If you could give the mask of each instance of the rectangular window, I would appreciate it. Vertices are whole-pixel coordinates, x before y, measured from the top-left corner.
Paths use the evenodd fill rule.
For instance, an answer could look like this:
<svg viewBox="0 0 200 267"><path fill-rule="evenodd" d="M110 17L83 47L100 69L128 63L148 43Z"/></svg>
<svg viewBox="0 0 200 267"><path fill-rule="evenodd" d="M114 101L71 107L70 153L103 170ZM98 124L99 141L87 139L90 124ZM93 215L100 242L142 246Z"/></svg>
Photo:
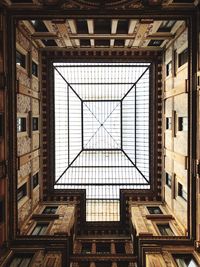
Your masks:
<svg viewBox="0 0 200 267"><path fill-rule="evenodd" d="M31 234L32 235L45 235L48 227L49 223L37 223Z"/></svg>
<svg viewBox="0 0 200 267"><path fill-rule="evenodd" d="M158 30L156 31L159 32L170 32L176 22L177 21L171 20L167 20L169 21L163 21L160 26Z"/></svg>
<svg viewBox="0 0 200 267"><path fill-rule="evenodd" d="M34 189L38 184L39 178L38 180L39 173L37 173L33 175L32 178L32 188Z"/></svg>
<svg viewBox="0 0 200 267"><path fill-rule="evenodd" d="M24 197L27 195L27 183L23 184L20 188L17 189L17 201L19 201Z"/></svg>
<svg viewBox="0 0 200 267"><path fill-rule="evenodd" d="M163 41L164 40L151 40L148 45L149 46L156 46L157 47L162 45Z"/></svg>
<svg viewBox="0 0 200 267"><path fill-rule="evenodd" d="M171 188L172 183L172 179L171 174L170 176L167 172L166 174L166 185Z"/></svg>
<svg viewBox="0 0 200 267"><path fill-rule="evenodd" d="M111 253L111 244L109 243L105 243L101 242L103 243L96 243L96 253L101 254L106 254Z"/></svg>
<svg viewBox="0 0 200 267"><path fill-rule="evenodd" d="M179 54L178 55L178 67L182 66L184 64L188 61L188 50L187 47L184 51Z"/></svg>
<svg viewBox="0 0 200 267"><path fill-rule="evenodd" d="M18 51L16 51L16 64L24 68L26 68L26 56Z"/></svg>
<svg viewBox="0 0 200 267"><path fill-rule="evenodd" d="M37 131L38 129L38 118L37 117L33 117L32 120L32 129L33 131Z"/></svg>
<svg viewBox="0 0 200 267"><path fill-rule="evenodd" d="M166 66L166 76L170 76L168 75L172 74L172 61L170 61Z"/></svg>
<svg viewBox="0 0 200 267"><path fill-rule="evenodd" d="M198 267L199 265L194 258L192 254L174 254L173 256L178 267Z"/></svg>
<svg viewBox="0 0 200 267"><path fill-rule="evenodd" d="M32 63L32 75L36 76L37 78L38 76L38 66L33 60Z"/></svg>
<svg viewBox="0 0 200 267"><path fill-rule="evenodd" d="M178 117L178 131L187 131L188 127L188 122L187 117Z"/></svg>
<svg viewBox="0 0 200 267"><path fill-rule="evenodd" d="M171 117L166 117L166 128L167 130L171 130Z"/></svg>
<svg viewBox="0 0 200 267"><path fill-rule="evenodd" d="M9 267L26 267L30 266L32 258L33 258L33 254L25 253L23 254L15 254L11 261L9 265Z"/></svg>
<svg viewBox="0 0 200 267"><path fill-rule="evenodd" d="M45 208L42 213L43 214L55 214L57 210L58 206L49 206L45 207Z"/></svg>
<svg viewBox="0 0 200 267"><path fill-rule="evenodd" d="M182 184L178 182L178 196L182 197L183 199L187 201L187 192L183 189L183 185Z"/></svg>
<svg viewBox="0 0 200 267"><path fill-rule="evenodd" d="M20 117L18 117L17 120L17 132L25 132L26 130L26 118Z"/></svg>
<svg viewBox="0 0 200 267"><path fill-rule="evenodd" d="M90 254L92 250L92 243L82 243L82 248L81 252L85 254Z"/></svg>
<svg viewBox="0 0 200 267"><path fill-rule="evenodd" d="M170 223L165 223L167 224L157 224L158 229L161 235L174 236L174 233L171 228L169 224Z"/></svg>
<svg viewBox="0 0 200 267"><path fill-rule="evenodd" d="M155 206L153 207L147 207L148 210L150 214L163 214L163 213L160 208L161 207Z"/></svg>

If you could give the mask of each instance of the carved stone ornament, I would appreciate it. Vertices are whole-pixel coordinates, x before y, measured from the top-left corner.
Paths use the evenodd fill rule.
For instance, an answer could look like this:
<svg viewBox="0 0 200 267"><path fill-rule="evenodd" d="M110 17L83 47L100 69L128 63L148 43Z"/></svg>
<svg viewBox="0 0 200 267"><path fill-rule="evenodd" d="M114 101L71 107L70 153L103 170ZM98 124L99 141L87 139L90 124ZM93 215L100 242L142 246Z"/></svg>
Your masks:
<svg viewBox="0 0 200 267"><path fill-rule="evenodd" d="M101 0L96 1L88 0L76 0L68 1L70 0L64 2L61 7L64 9L81 9L79 10L86 9L112 9L116 10L121 9L125 9L129 8L132 9L136 9L143 8L144 7L141 0L107 0L109 1Z"/></svg>

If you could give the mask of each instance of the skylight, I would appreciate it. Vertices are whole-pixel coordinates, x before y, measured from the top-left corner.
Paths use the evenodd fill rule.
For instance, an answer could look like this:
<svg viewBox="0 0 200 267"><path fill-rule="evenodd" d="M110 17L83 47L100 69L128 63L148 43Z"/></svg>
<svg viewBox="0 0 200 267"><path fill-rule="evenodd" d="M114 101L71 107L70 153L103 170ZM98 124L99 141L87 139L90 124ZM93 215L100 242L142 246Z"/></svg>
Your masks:
<svg viewBox="0 0 200 267"><path fill-rule="evenodd" d="M150 188L149 181L149 67L150 63L54 63L55 109L55 189L86 189L87 213L87 220L119 220L119 207L120 189L146 189ZM111 206L114 207L116 212L112 211L109 216L105 215ZM102 216L98 214L98 202L100 211ZM94 211L96 208L96 216Z"/></svg>

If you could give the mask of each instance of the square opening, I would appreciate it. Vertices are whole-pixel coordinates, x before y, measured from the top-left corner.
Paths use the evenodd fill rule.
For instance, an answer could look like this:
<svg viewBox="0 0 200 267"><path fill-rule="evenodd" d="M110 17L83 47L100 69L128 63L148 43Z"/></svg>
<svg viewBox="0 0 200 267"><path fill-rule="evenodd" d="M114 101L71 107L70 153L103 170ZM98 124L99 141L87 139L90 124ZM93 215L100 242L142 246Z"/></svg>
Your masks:
<svg viewBox="0 0 200 267"><path fill-rule="evenodd" d="M95 63L91 62L85 63L54 63L54 115L55 127L54 131L55 137L55 189L86 189L86 208L87 220L110 221L110 220L119 221L119 207L120 189L146 189L150 188L149 181L149 137L149 122L150 94L149 73L150 63ZM100 215L95 215L95 209Z"/></svg>

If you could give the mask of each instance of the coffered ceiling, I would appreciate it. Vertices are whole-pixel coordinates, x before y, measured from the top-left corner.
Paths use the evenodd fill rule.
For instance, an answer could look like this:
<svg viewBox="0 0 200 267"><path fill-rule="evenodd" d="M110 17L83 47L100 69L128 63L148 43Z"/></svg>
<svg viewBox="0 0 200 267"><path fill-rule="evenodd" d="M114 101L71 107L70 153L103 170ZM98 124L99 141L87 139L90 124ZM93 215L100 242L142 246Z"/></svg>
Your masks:
<svg viewBox="0 0 200 267"><path fill-rule="evenodd" d="M19 21L23 29L27 31L32 39L41 47L79 48L85 48L89 49L96 48L121 48L130 49L132 48L137 49L160 50L169 42L173 39L177 30L184 26L184 21L166 20L140 19L107 19L97 18L75 19L71 18L69 19L39 20L38 19Z"/></svg>

